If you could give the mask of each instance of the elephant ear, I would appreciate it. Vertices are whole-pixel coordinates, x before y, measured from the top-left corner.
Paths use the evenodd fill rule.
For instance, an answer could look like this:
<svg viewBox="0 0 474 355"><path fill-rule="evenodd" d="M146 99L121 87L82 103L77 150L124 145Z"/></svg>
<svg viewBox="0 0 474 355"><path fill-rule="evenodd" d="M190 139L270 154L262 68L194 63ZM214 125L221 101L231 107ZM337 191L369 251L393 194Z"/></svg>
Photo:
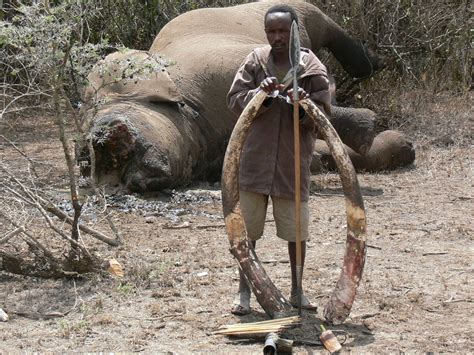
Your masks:
<svg viewBox="0 0 474 355"><path fill-rule="evenodd" d="M174 82L172 81L166 68L168 64L164 58L146 51L131 50L126 50L116 52L109 55L102 60L96 65L88 76L88 85L84 91L83 98L85 102L102 99L110 100L115 99L120 99L151 103L160 102L178 102L183 100Z"/></svg>

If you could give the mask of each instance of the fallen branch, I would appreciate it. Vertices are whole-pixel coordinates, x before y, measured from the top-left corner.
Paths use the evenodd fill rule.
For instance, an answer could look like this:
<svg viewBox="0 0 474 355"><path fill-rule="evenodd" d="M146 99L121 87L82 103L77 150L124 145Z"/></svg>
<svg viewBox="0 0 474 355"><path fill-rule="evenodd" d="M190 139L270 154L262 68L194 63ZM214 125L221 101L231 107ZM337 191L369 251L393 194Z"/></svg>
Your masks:
<svg viewBox="0 0 474 355"><path fill-rule="evenodd" d="M30 190L15 177L10 175L23 191L31 200L27 199L18 192L11 188L6 185L6 189L26 203L27 203L37 208L44 218L50 228L60 236L64 239L70 242L72 246L76 247L82 250L85 254L90 256L89 253L85 247L79 244L79 242L66 235L63 231L56 227L44 208L35 197L39 197L33 194Z"/></svg>
<svg viewBox="0 0 474 355"><path fill-rule="evenodd" d="M4 236L1 240L0 238L0 245L5 243L15 236L25 231L24 227L22 226L18 228Z"/></svg>
<svg viewBox="0 0 474 355"><path fill-rule="evenodd" d="M452 201L461 200L470 200L474 199L474 197L466 196L454 196L452 199Z"/></svg>
<svg viewBox="0 0 474 355"><path fill-rule="evenodd" d="M23 317L35 320L44 320L63 317L67 314L56 312L47 313L45 314L37 312L28 312L12 311L14 312L10 312L10 313L20 317Z"/></svg>
<svg viewBox="0 0 474 355"><path fill-rule="evenodd" d="M71 244L71 246L79 249L86 255L91 258L92 258L92 256L86 248L85 246L80 244L79 241L72 238L67 235L55 225L47 213L47 212L39 202L37 199L34 203L35 207L37 208L44 218L49 227L61 237L66 240ZM34 196L31 196L30 193L25 190L23 191L27 192L30 196L30 197L34 198Z"/></svg>
<svg viewBox="0 0 474 355"><path fill-rule="evenodd" d="M446 252L425 252L427 253L423 253L422 256L438 255L445 255L450 253Z"/></svg>
<svg viewBox="0 0 474 355"><path fill-rule="evenodd" d="M45 264L46 268L38 268L38 263L35 261L28 263L22 258L11 254L4 251L0 250L0 256L2 259L1 269L14 274L23 275L32 277L53 278L75 277L79 275L77 272L66 271L61 268L62 264L57 265L55 264Z"/></svg>
<svg viewBox="0 0 474 355"><path fill-rule="evenodd" d="M374 312L376 313L372 313L357 315L350 317L353 319L366 319L371 318L377 316L381 314L381 312Z"/></svg>
<svg viewBox="0 0 474 355"><path fill-rule="evenodd" d="M27 238L23 238L28 245L32 248L33 252L36 252L36 249L40 249L43 253L43 255L50 259L51 262L56 265L60 265L60 263L58 259L54 257L54 255L46 248L40 243L25 229L22 234ZM9 217L1 211L0 212L0 216L2 216L10 222L13 226L17 228L21 228L21 226L19 225ZM38 255L37 252L36 255Z"/></svg>
<svg viewBox="0 0 474 355"><path fill-rule="evenodd" d="M184 229L191 228L191 224L190 226L189 222L185 222L179 225L173 226L175 225L165 225L161 228L166 229Z"/></svg>
<svg viewBox="0 0 474 355"><path fill-rule="evenodd" d="M48 223L51 227L49 216L43 212L45 211L50 212L61 220L66 222L72 226L74 223L74 219L70 217L59 209L60 208L55 207L53 203L33 192L15 177L7 171L4 167L0 165L0 168L12 178L15 182L28 197L27 198L8 186L5 186L6 189L26 203L35 207L41 212ZM112 246L116 246L120 245L120 238L112 239L100 232L94 230L82 224L78 223L80 230L94 237L99 240ZM66 236L70 242L72 239ZM73 239L72 243L74 244L75 241Z"/></svg>
<svg viewBox="0 0 474 355"><path fill-rule="evenodd" d="M61 220L71 225L73 224L73 219L50 202L40 197L39 196L39 201L45 210L51 213L57 217ZM112 246L116 246L120 245L120 240L116 239L112 239L108 237L102 233L91 228L83 224L79 224L79 228L80 230L105 243Z"/></svg>
<svg viewBox="0 0 474 355"><path fill-rule="evenodd" d="M225 228L225 224L217 224L215 225L198 225L193 227L193 228L198 229L202 229L219 228Z"/></svg>
<svg viewBox="0 0 474 355"><path fill-rule="evenodd" d="M456 303L463 302L472 303L473 301L474 300L470 298L462 299L457 299L449 298L451 299L442 302L443 304Z"/></svg>

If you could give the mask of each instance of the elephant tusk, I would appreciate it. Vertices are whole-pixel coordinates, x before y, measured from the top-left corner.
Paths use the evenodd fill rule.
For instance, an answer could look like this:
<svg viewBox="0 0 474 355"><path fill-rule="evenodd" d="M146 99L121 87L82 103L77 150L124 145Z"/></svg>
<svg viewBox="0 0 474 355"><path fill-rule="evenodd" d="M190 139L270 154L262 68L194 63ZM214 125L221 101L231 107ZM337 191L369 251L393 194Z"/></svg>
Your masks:
<svg viewBox="0 0 474 355"><path fill-rule="evenodd" d="M344 192L347 218L347 232L346 247L341 274L334 290L324 310L324 315L327 320L335 324L341 323L348 317L354 301L359 283L361 279L366 257L366 220L365 211L359 185L355 171L351 161L343 146L339 137L327 118L312 101L306 99L299 102L305 110L307 115L312 118L326 142L332 154L338 168Z"/></svg>
<svg viewBox="0 0 474 355"><path fill-rule="evenodd" d="M266 273L254 250L250 245L239 205L238 178L241 152L250 126L267 95L262 91L253 98L242 113L235 126L229 141L224 160L222 176L222 202L227 235L231 246L230 251L236 260L259 303L268 315L272 318L289 313L291 306L275 286ZM366 251L366 222L365 211L356 174L352 164L336 132L326 117L310 100L306 99L299 102L306 112L314 121L330 149L339 170L345 196L347 220L347 234L346 247L341 274L336 286L324 311L325 318L332 323L342 323L350 313L361 277L365 261Z"/></svg>
<svg viewBox="0 0 474 355"><path fill-rule="evenodd" d="M227 235L231 246L230 253L236 258L239 267L242 271L257 300L267 314L273 318L287 315L292 308L268 276L258 258L247 237L247 233L239 205L239 186L238 181L241 151L248 133L249 128L267 95L264 91L259 91L248 104L237 121L230 138L224 159L221 184L222 188L222 202Z"/></svg>

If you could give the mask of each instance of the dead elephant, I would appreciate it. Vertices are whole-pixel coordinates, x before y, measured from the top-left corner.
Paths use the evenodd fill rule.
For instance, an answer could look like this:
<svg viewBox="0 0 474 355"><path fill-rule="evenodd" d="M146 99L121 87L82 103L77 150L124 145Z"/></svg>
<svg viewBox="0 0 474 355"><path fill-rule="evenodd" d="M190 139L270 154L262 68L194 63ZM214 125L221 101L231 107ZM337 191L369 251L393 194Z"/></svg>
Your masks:
<svg viewBox="0 0 474 355"><path fill-rule="evenodd" d="M263 17L272 2L258 2L225 8L198 9L184 14L170 21L159 33L149 51L129 51L114 53L97 65L90 77L90 84L85 95L91 117L89 130L95 154L95 176L99 182L112 184L121 183L131 191L146 191L183 186L194 180L217 180L221 172L223 158L229 137L235 124L235 118L227 109L225 97L238 66L251 49L267 43L262 27ZM302 45L316 51L324 46L330 50L348 73L354 77L369 76L382 67L382 61L358 41L352 38L339 26L316 7L304 2L289 2L299 13ZM372 144L375 132L372 120L351 123L359 129L347 132L347 125L355 116L346 110L335 110L332 120L344 143L357 152L365 154ZM102 101L101 107L89 103ZM86 153L84 159L90 160Z"/></svg>

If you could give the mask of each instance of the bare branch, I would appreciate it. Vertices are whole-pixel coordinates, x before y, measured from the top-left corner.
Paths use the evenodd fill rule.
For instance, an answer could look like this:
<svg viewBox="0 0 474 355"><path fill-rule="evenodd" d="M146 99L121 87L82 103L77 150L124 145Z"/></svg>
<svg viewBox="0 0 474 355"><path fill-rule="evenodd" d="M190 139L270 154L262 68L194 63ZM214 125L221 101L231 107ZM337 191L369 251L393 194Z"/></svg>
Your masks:
<svg viewBox="0 0 474 355"><path fill-rule="evenodd" d="M25 228L22 226L9 233L2 238L0 240L0 245L5 243L15 236L25 231Z"/></svg>

